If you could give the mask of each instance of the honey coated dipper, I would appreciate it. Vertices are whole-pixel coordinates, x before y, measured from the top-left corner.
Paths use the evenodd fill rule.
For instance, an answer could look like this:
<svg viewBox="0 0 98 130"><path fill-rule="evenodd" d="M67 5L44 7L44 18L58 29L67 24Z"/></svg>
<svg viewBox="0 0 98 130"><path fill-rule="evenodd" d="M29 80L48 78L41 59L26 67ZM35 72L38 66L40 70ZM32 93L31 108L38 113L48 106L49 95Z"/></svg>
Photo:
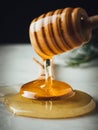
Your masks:
<svg viewBox="0 0 98 130"><path fill-rule="evenodd" d="M44 59L51 59L52 57L53 56L67 51L80 46L84 43L88 42L90 40L91 36L92 29L98 27L98 15L90 17L89 18L85 10L81 8L66 8L64 9L60 9L53 11L47 13L42 15L37 18L34 19L31 23L29 31L31 43L36 52Z"/></svg>
<svg viewBox="0 0 98 130"><path fill-rule="evenodd" d="M80 46L84 43L86 43L91 37L91 35L92 29L97 27L98 25L98 14L97 16L89 17L88 16L85 10L81 8L66 8L64 9L59 9L55 11L52 11L42 15L39 17L34 19L31 24L29 32L30 36L31 43L33 47L39 56L43 59L44 65L44 70L41 75L38 79L25 84L21 87L20 94L24 97L30 98L33 99L55 99L59 98L63 96L67 98L75 94L72 88L69 84L53 79L52 66L52 58L53 56L67 51ZM44 75L44 78L42 78L42 75Z"/></svg>

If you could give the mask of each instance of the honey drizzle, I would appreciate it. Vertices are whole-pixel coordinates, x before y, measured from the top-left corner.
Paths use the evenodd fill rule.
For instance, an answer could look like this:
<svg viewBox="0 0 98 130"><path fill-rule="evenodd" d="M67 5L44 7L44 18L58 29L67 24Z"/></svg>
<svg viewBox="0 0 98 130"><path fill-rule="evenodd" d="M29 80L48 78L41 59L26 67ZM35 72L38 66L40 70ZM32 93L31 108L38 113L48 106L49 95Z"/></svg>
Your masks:
<svg viewBox="0 0 98 130"><path fill-rule="evenodd" d="M73 95L74 92L73 91L71 87L71 86L66 83L64 83L60 81L55 80L53 74L53 63L52 59L48 59L44 61L44 67L45 75L43 79L38 79L34 81L27 83L22 86L20 90L20 94L24 97L34 99L45 99L49 100L51 98L60 98L62 96L66 95L66 97L68 97L72 95Z"/></svg>

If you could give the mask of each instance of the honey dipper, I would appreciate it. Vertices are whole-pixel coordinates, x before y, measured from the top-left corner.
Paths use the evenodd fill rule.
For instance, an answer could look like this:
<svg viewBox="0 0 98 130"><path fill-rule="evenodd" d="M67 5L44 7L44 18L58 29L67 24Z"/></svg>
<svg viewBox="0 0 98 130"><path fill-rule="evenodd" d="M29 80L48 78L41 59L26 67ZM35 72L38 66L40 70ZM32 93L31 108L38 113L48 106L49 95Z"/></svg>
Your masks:
<svg viewBox="0 0 98 130"><path fill-rule="evenodd" d="M60 9L53 11L47 13L42 15L37 18L34 19L31 23L29 31L31 43L36 52L44 59L51 59L52 57L53 56L67 51L80 46L85 43L89 41L91 37L91 33L94 28L98 27L98 15L89 17L85 10L81 8L66 8L64 9Z"/></svg>
<svg viewBox="0 0 98 130"><path fill-rule="evenodd" d="M90 40L91 36L92 29L98 27L98 15L96 16L88 17L88 16L85 10L81 8L66 8L64 9L59 9L55 11L52 11L42 15L37 18L34 19L31 23L29 31L31 43L33 47L37 53L43 60L45 64L44 66L45 72L44 78L43 79L39 79L39 78L36 80L25 84L21 87L20 94L25 97L33 99L55 99L64 96L68 97L67 98L75 94L71 86L66 83L52 79L52 57L55 55L68 51L72 49L80 46Z"/></svg>

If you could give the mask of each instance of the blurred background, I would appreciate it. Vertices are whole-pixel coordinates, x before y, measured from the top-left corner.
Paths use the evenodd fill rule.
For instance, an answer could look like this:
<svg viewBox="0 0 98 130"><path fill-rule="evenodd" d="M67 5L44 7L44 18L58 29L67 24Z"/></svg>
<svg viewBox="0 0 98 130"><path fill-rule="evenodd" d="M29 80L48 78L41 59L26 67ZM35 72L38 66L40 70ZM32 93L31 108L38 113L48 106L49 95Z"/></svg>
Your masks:
<svg viewBox="0 0 98 130"><path fill-rule="evenodd" d="M43 13L60 8L71 7L83 7L87 12L89 16L93 15L98 14L98 7L97 0L27 0L29 1L25 0L3 0L0 4L0 44L12 44L17 43L19 44L30 43L29 38L29 33L28 35L29 30L29 26L32 19L42 14Z"/></svg>

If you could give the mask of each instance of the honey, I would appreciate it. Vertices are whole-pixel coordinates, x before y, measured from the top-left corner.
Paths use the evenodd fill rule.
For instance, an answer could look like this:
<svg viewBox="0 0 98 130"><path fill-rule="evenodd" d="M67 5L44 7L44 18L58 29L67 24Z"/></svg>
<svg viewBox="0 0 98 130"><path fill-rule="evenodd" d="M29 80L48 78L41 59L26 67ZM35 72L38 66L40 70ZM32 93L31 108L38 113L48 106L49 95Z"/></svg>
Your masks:
<svg viewBox="0 0 98 130"><path fill-rule="evenodd" d="M46 77L41 79L42 78L39 78L35 80L25 84L20 88L20 92L15 94L9 94L2 97L1 100L11 112L13 112L15 115L22 116L37 118L55 119L68 118L80 116L87 114L91 112L95 109L96 105L96 104L92 97L86 93L83 92L78 90L73 90L71 86L66 83L59 81L55 80L52 75L50 76L51 73L48 72L52 69L48 69L48 70L46 73ZM3 90L0 92L8 91L7 89ZM47 62L49 63L49 61ZM51 64L47 64L49 65ZM48 67L50 66L46 66Z"/></svg>
<svg viewBox="0 0 98 130"><path fill-rule="evenodd" d="M72 95L74 93L72 87L66 83L53 79L53 74L52 59L50 60L48 59L44 61L44 64L45 74L43 79L40 79L40 78L34 81L32 81L23 85L20 90L20 94L24 97L30 98L33 99L48 99L48 100L52 98L53 99L54 97L54 99L62 97L60 96L65 96L65 94L67 98L68 97Z"/></svg>
<svg viewBox="0 0 98 130"><path fill-rule="evenodd" d="M61 96L67 95L65 96L70 96L73 92L72 88L66 83L64 83L60 81L54 80L50 81L50 79L46 80L48 81L42 80L36 80L29 83L23 85L20 91L20 94L25 97L33 99L43 99L52 98L52 99L57 97L58 98Z"/></svg>
<svg viewBox="0 0 98 130"><path fill-rule="evenodd" d="M67 96L64 96L58 99L38 100L26 98L22 96L21 95L20 93L9 95L5 95L7 96L2 97L2 99L0 99L13 114L19 116L23 116L37 118L55 119L69 118L74 117L81 116L89 113L93 111L94 110L96 105L92 97L85 93L81 91L75 90L74 89L75 94L68 98L65 97ZM6 89L5 90L6 92Z"/></svg>

